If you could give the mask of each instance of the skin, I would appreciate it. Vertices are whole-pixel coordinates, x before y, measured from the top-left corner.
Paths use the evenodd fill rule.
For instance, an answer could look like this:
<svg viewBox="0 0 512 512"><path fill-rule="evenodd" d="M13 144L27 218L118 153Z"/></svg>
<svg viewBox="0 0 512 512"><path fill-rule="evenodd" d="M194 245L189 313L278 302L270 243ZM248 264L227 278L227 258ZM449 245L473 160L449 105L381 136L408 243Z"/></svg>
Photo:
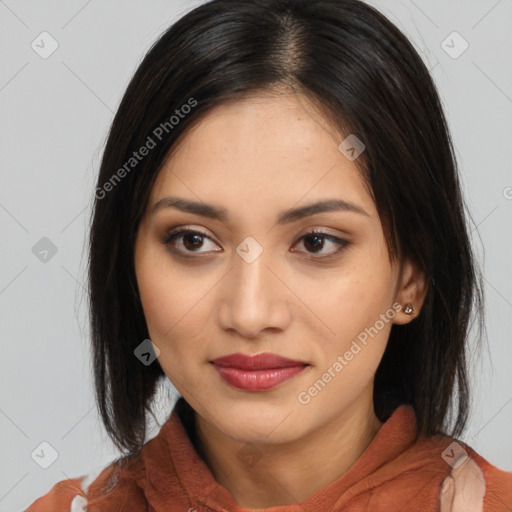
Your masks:
<svg viewBox="0 0 512 512"><path fill-rule="evenodd" d="M412 303L418 314L426 292L424 275L409 261L390 261L379 216L354 161L350 161L337 147L343 139L305 96L288 93L254 95L215 107L181 138L158 175L135 243L135 263L138 286L151 339L161 352L157 360L169 379L195 411L199 439L197 449L214 476L243 508L260 508L299 503L341 477L364 452L382 425L373 411L373 376L383 354L393 324L404 324L414 318L399 310L323 389L306 404L298 400L351 346L358 334L374 324L395 303ZM302 373L272 389L258 392L237 390L226 383L209 362L215 358L238 352L251 355L269 352L310 364ZM280 226L276 220L281 211L332 198L350 201L366 212L337 211L321 213ZM230 217L221 221L167 207L151 213L152 206L168 195L225 207ZM264 251L249 264L235 249L250 235ZM315 228L349 243L335 255L336 244L325 238L316 250L315 239L298 240ZM182 236L165 246L165 235L181 226L204 232L209 238Z"/></svg>

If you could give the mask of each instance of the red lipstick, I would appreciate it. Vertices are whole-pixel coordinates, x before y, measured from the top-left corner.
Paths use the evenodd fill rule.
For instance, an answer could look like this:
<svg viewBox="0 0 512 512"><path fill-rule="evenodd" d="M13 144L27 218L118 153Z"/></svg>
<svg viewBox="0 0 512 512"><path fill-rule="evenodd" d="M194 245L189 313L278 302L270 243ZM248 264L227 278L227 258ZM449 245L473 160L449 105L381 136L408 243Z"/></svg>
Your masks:
<svg viewBox="0 0 512 512"><path fill-rule="evenodd" d="M309 364L302 361L294 360L273 354L266 353L250 356L239 353L229 355L217 358L211 362L221 377L229 384L239 389L251 391L258 391L270 389L287 380L295 376L305 369Z"/></svg>

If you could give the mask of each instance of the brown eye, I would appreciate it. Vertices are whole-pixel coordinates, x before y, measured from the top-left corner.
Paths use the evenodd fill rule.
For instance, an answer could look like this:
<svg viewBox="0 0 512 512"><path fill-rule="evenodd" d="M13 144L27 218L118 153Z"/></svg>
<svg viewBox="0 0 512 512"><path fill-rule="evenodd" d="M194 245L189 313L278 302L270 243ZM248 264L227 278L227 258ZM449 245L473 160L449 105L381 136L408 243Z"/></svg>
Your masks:
<svg viewBox="0 0 512 512"><path fill-rule="evenodd" d="M196 251L194 250L200 249L203 244L203 236L195 233L188 233L183 235L183 240L182 242L185 247L189 250Z"/></svg>
<svg viewBox="0 0 512 512"><path fill-rule="evenodd" d="M168 246L170 245L174 249L183 253L195 253L193 252L204 253L200 250L204 245L206 240L213 242L206 234L199 231L187 229L181 229L171 233L163 240L164 245ZM179 247L180 245L184 248Z"/></svg>
<svg viewBox="0 0 512 512"><path fill-rule="evenodd" d="M334 250L329 251L321 257L327 257L340 252L349 244L347 241L326 233L318 231L313 231L301 237L298 241L298 243L302 241L307 253L314 254L321 254L327 242L327 247L334 246Z"/></svg>
<svg viewBox="0 0 512 512"><path fill-rule="evenodd" d="M325 242L325 238L321 235L318 235L314 234L316 235L311 235L304 238L304 246L309 250L307 251L317 252L321 251L323 247Z"/></svg>

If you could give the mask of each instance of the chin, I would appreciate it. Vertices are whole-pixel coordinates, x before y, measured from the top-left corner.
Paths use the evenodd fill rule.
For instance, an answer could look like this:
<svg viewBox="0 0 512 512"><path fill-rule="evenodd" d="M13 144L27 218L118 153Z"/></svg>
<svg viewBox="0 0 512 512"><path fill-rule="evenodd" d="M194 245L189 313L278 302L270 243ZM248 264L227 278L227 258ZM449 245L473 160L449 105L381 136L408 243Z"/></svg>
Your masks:
<svg viewBox="0 0 512 512"><path fill-rule="evenodd" d="M279 444L293 441L301 436L301 429L297 428L296 414L290 413L290 407L280 406L278 410L273 410L264 404L258 404L250 403L245 406L241 405L229 407L230 411L228 415L221 413L221 417L214 413L211 413L213 417L218 418L217 422L230 437L239 442L246 443ZM303 421L300 426L304 427Z"/></svg>

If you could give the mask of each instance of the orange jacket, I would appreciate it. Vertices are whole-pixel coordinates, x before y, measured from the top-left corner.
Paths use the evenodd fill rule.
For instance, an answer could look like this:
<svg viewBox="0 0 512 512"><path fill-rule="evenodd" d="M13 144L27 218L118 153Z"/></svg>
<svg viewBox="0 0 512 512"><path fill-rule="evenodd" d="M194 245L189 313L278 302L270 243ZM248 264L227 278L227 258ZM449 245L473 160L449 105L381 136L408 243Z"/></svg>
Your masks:
<svg viewBox="0 0 512 512"><path fill-rule="evenodd" d="M401 405L392 414L360 457L345 474L301 503L267 508L266 512L437 512L441 511L496 512L512 512L512 474L494 467L465 444L449 437L437 436L416 439L416 419L414 411L409 405ZM25 512L173 512L251 512L236 503L226 488L216 482L210 470L194 448L180 411L189 406L181 399L156 437L146 443L139 457L116 473L113 463L105 468L90 485L84 485L83 477L60 481L44 496L35 501ZM440 490L444 482L455 483L441 496Z"/></svg>

